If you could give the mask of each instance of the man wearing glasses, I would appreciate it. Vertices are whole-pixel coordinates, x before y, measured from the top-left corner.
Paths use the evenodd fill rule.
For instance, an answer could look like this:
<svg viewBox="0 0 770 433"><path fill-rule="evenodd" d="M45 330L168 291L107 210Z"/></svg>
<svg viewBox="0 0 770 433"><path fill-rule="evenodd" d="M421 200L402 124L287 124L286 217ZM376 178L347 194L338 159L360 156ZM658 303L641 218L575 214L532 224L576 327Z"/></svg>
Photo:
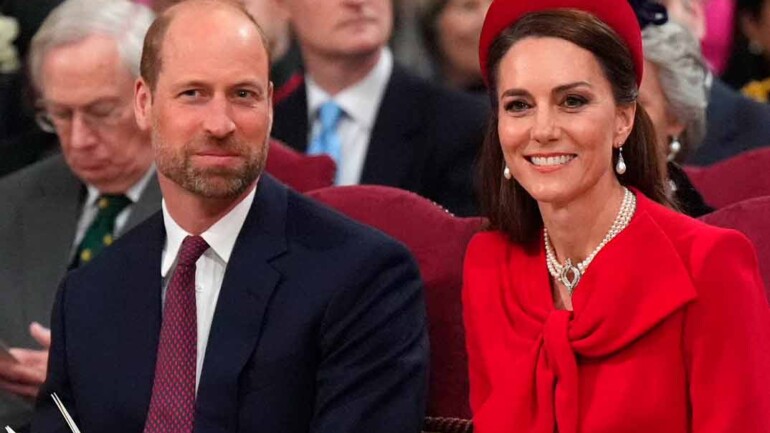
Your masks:
<svg viewBox="0 0 770 433"><path fill-rule="evenodd" d="M85 265L123 233L159 209L161 199L154 168L152 148L148 134L138 128L132 107L133 85L138 74L143 38L153 19L152 11L129 1L68 0L50 14L32 41L30 56L30 70L33 82L40 93L38 121L43 129L56 133L61 145L62 154L35 164L0 181L0 197L4 198L0 216L0 340L15 348L10 351L16 361L0 355L0 425L22 426L29 422L31 404L46 373L50 334L46 328L57 286L67 270Z"/></svg>

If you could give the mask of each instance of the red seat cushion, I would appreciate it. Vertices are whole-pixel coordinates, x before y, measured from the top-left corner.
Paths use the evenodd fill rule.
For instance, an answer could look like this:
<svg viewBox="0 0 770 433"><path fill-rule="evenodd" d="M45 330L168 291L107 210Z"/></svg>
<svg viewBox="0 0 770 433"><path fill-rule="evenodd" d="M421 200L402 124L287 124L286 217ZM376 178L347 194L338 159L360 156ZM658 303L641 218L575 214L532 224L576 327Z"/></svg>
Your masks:
<svg viewBox="0 0 770 433"><path fill-rule="evenodd" d="M336 172L336 164L328 155L315 155L311 156L300 153L275 139L271 139L265 170L279 180L294 189L303 193L307 191L333 185Z"/></svg>
<svg viewBox="0 0 770 433"><path fill-rule="evenodd" d="M693 184L708 204L718 209L751 198L770 195L770 147L745 152L728 159L709 166L700 167L690 166L683 167L685 171Z"/></svg>
<svg viewBox="0 0 770 433"><path fill-rule="evenodd" d="M739 202L699 218L705 222L717 226L735 229L743 233L753 242L757 252L760 270L769 299L770 299L770 195Z"/></svg>
<svg viewBox="0 0 770 433"><path fill-rule="evenodd" d="M432 202L413 193L390 187L367 185L363 186L335 187L312 191L307 195L336 209L354 219L379 229L404 243L416 258L425 284L431 346L430 381L428 411L428 416L467 418L471 416L468 399L467 358L465 349L461 294L462 282L462 265L466 247L472 235L479 230L483 222L482 218L457 218Z"/></svg>

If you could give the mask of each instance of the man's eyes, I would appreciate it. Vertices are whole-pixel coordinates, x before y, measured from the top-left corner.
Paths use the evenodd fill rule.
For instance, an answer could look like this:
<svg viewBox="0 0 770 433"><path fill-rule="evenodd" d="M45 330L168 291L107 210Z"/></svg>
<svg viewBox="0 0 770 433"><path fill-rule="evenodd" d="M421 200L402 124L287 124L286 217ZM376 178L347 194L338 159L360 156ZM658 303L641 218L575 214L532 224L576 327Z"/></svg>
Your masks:
<svg viewBox="0 0 770 433"><path fill-rule="evenodd" d="M180 97L187 98L198 98L201 94L201 92L197 89L188 89L181 91L179 94Z"/></svg>

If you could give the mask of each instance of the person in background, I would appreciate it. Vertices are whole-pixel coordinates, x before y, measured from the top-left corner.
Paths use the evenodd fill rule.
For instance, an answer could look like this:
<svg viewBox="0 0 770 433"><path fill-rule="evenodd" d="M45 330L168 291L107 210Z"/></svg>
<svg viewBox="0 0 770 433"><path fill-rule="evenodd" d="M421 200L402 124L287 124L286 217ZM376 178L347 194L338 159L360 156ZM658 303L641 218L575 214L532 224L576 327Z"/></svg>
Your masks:
<svg viewBox="0 0 770 433"><path fill-rule="evenodd" d="M627 0L533 0L495 0L489 9L482 33L479 54L482 71L489 84L494 112L481 156L483 205L491 227L472 239L465 257L463 303L470 377L470 396L475 432L574 433L580 432L671 433L770 432L770 373L770 312L753 245L739 232L709 226L669 208L655 131L643 107L635 99L645 71L640 27Z"/></svg>
<svg viewBox="0 0 770 433"><path fill-rule="evenodd" d="M69 274L61 284L53 310L50 367L42 395L57 393L84 432L136 433L145 432L418 433L423 421L427 388L428 345L423 288L416 263L404 246L378 231L359 224L296 193L264 172L273 114L267 42L254 18L235 0L186 0L166 10L153 24L145 39L140 78L135 86L134 108L141 130L150 131L163 202L162 210L127 234L87 266ZM64 432L68 429L51 398L39 399L32 425L32 433Z"/></svg>
<svg viewBox="0 0 770 433"><path fill-rule="evenodd" d="M13 46L18 56L19 65L15 71L0 72L0 177L4 176L57 153L59 148L55 135L40 130L35 121L34 92L28 78L28 69L26 64L31 39L45 18L63 0L40 0L36 1L14 0L0 1L0 11L18 24L18 33L13 42Z"/></svg>
<svg viewBox="0 0 770 433"><path fill-rule="evenodd" d="M154 17L148 8L122 0L68 0L56 8L46 19L32 40L29 63L33 82L41 94L39 119L58 136L62 154L37 163L0 180L0 195L3 199L0 223L0 339L15 347L12 352L20 362L0 361L0 425L22 426L30 421L31 404L46 374L49 334L40 324L47 326L57 286L67 270L87 264L118 237L160 208L160 192L154 172L150 136L139 129L131 106L134 82L138 75L142 40Z"/></svg>
<svg viewBox="0 0 770 433"><path fill-rule="evenodd" d="M301 85L302 77L301 69L302 61L300 51L291 34L288 12L277 2L280 0L243 0L244 5L249 12L260 24L269 42L271 61L270 76L274 86L273 104L278 103L294 91Z"/></svg>
<svg viewBox="0 0 770 433"><path fill-rule="evenodd" d="M299 151L315 154L328 153L338 165L336 185L375 184L398 187L415 192L434 201L457 215L472 215L478 212L474 194L473 165L483 134L483 127L488 107L485 102L466 94L452 91L417 77L396 63L387 44L393 26L393 6L391 0L278 0L289 12L291 22L302 51L305 73L303 85L275 106L276 113L273 135Z"/></svg>
<svg viewBox="0 0 770 433"><path fill-rule="evenodd" d="M482 24L491 0L425 0L420 3L420 28L427 52L432 57L435 70L435 76L449 86L459 90L482 93L486 92L477 58L477 50Z"/></svg>
<svg viewBox="0 0 770 433"><path fill-rule="evenodd" d="M705 136L706 128L707 84L708 70L701 56L699 42L684 28L673 21L660 25L647 25L642 32L645 61L645 70L639 90L639 102L648 114L654 126L657 142L660 147L661 165L666 168L666 175L670 181L672 201L687 215L697 217L712 211L692 184L679 164L686 159L686 155L696 150Z"/></svg>
<svg viewBox="0 0 770 433"><path fill-rule="evenodd" d="M736 0L735 5L733 31L733 42L726 68L722 76L723 80L735 89L742 89L743 93L760 102L767 103L770 92L770 1L764 0Z"/></svg>
<svg viewBox="0 0 770 433"><path fill-rule="evenodd" d="M754 101L736 91L718 77L709 72L705 82L708 88L708 102L706 111L707 127L705 136L701 144L691 151L686 157L685 163L695 165L709 165L726 159L745 151L770 145L770 108L765 104ZM705 26L705 21L700 2L696 0L666 0L661 2L667 9L669 18L685 27L694 35L698 35Z"/></svg>

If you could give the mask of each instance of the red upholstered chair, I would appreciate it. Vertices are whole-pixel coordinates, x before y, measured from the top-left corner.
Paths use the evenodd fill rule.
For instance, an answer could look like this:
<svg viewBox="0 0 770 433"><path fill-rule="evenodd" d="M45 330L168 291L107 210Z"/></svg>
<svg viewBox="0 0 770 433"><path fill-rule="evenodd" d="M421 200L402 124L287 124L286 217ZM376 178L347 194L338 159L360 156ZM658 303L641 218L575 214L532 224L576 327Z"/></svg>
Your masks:
<svg viewBox="0 0 770 433"><path fill-rule="evenodd" d="M283 183L302 193L311 190L333 185L336 172L336 164L328 155L318 155L310 156L297 152L278 140L271 139L265 170Z"/></svg>
<svg viewBox="0 0 770 433"><path fill-rule="evenodd" d="M687 166L683 168L695 187L701 193L708 204L718 209L737 202L760 196L770 195L770 147L745 152L728 159L709 166L701 167Z"/></svg>
<svg viewBox="0 0 770 433"><path fill-rule="evenodd" d="M462 267L466 246L473 234L481 228L483 222L482 218L457 218L434 203L413 193L390 187L367 185L325 188L307 193L309 197L316 199L359 221L379 229L404 243L410 250L418 262L426 288L426 298L431 344L430 383L428 409L425 431L470 432L470 411L468 399L467 358L465 348L461 301Z"/></svg>
<svg viewBox="0 0 770 433"><path fill-rule="evenodd" d="M742 232L753 242L757 252L761 274L770 300L770 195L743 201L713 212L700 218L704 222L717 226L735 229Z"/></svg>

